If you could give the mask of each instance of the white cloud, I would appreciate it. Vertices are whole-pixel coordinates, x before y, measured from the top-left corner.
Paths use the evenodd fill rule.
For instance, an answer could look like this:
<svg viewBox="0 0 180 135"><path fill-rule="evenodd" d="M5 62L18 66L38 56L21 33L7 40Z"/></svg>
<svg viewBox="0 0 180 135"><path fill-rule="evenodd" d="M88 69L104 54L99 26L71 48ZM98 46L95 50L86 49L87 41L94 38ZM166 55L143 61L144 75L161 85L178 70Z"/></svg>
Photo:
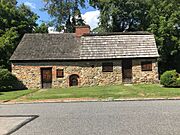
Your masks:
<svg viewBox="0 0 180 135"><path fill-rule="evenodd" d="M98 26L99 18L98 18L100 14L100 11L98 10L94 11L89 11L84 14L82 14L82 18L83 18L86 24L90 25L91 29L92 30Z"/></svg>
<svg viewBox="0 0 180 135"><path fill-rule="evenodd" d="M98 18L100 14L100 11L98 10L94 11L89 11L84 14L82 14L82 18L83 18L86 24L90 25L91 29L92 30L98 26L99 18ZM49 27L48 29L49 33L63 33L63 31L61 32L57 32L54 27Z"/></svg>
<svg viewBox="0 0 180 135"><path fill-rule="evenodd" d="M23 3L27 6L28 6L33 9L37 8L36 7L36 5L34 3L28 2Z"/></svg>

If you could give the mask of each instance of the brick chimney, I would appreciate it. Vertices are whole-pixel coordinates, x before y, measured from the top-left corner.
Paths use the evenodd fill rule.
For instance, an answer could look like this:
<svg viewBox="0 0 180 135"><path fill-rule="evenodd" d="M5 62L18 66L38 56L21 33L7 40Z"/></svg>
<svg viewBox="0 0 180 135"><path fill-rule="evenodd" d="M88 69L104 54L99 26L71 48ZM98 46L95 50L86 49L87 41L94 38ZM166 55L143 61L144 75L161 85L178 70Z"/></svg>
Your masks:
<svg viewBox="0 0 180 135"><path fill-rule="evenodd" d="M89 25L86 25L82 26L77 26L75 27L75 31L76 37L81 37L82 35L90 33L90 26Z"/></svg>

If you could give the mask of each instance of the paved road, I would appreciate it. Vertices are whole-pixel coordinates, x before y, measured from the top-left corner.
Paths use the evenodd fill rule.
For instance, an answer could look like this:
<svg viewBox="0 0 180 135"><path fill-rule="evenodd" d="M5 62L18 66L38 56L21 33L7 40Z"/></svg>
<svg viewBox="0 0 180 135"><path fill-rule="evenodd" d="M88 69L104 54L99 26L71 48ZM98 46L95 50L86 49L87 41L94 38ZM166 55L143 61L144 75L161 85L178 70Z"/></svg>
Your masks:
<svg viewBox="0 0 180 135"><path fill-rule="evenodd" d="M107 102L73 103L54 103L32 104L4 105L0 105L0 115L39 115L39 117L32 121L27 124L14 133L12 135L180 135L180 101L136 101L132 102Z"/></svg>

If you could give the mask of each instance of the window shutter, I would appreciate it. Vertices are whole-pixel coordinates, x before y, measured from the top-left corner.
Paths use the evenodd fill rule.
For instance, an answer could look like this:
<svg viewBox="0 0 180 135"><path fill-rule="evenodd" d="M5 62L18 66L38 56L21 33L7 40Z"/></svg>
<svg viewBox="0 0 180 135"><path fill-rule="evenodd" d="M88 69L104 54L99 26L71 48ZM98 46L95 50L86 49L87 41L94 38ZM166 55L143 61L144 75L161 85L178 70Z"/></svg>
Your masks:
<svg viewBox="0 0 180 135"><path fill-rule="evenodd" d="M102 63L102 71L105 72L113 72L113 63L112 62L108 62L106 63Z"/></svg>
<svg viewBox="0 0 180 135"><path fill-rule="evenodd" d="M64 76L64 70L62 69L57 69L56 72L56 77L59 78L63 78Z"/></svg>
<svg viewBox="0 0 180 135"><path fill-rule="evenodd" d="M144 61L146 62L141 62L141 67L142 71L152 71L152 61Z"/></svg>

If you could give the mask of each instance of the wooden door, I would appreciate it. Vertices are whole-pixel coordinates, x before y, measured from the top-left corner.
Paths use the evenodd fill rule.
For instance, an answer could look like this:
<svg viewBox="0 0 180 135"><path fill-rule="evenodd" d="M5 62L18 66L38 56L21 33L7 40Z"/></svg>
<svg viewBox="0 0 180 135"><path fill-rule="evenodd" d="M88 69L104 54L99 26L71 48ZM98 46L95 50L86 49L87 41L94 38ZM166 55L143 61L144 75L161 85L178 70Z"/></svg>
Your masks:
<svg viewBox="0 0 180 135"><path fill-rule="evenodd" d="M42 88L51 88L52 86L52 68L42 68L41 71L41 76Z"/></svg>
<svg viewBox="0 0 180 135"><path fill-rule="evenodd" d="M124 83L132 83L132 60L130 59L125 59L127 60L122 60L122 78Z"/></svg>

